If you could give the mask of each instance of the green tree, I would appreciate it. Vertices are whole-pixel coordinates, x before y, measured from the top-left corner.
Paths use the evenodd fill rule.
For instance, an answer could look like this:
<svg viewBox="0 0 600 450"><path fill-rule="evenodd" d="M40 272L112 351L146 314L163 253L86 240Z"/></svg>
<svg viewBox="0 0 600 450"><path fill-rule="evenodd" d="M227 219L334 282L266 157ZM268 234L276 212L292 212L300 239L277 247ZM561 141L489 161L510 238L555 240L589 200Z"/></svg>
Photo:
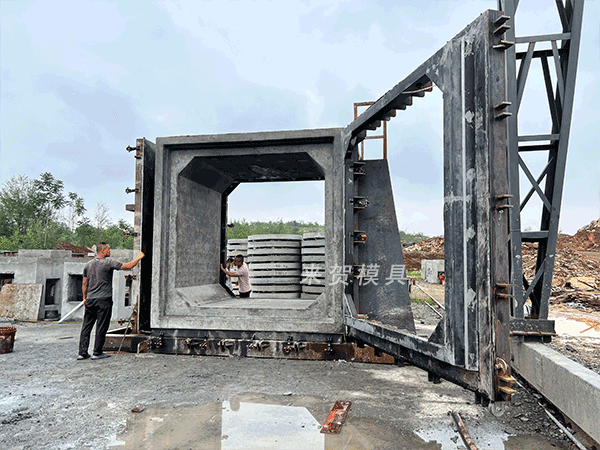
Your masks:
<svg viewBox="0 0 600 450"><path fill-rule="evenodd" d="M83 217L83 215L86 211L84 204L84 199L73 192L68 192L67 211L67 222L70 230L74 232L78 223L78 219Z"/></svg>
<svg viewBox="0 0 600 450"><path fill-rule="evenodd" d="M40 180L34 180L33 184L36 192L34 197L34 201L37 205L40 216L45 222L45 227L41 231L44 237L44 248L46 247L47 241L47 234L50 229L50 220L56 221L58 213L67 202L63 193L63 181L56 179L50 172L45 172L40 175Z"/></svg>
<svg viewBox="0 0 600 450"><path fill-rule="evenodd" d="M83 198L73 192L64 195L64 183L48 172L43 172L39 178L33 180L24 175L14 175L0 190L0 250L37 249L55 248L58 241L67 241L78 245L90 247L99 242L108 241L113 248L133 248L133 237L125 237L125 232L131 234L134 228L122 219L116 224L111 223L108 206L101 202L97 204L94 217L95 227L84 214L86 210Z"/></svg>
<svg viewBox="0 0 600 450"><path fill-rule="evenodd" d="M229 239L241 239L246 238L250 235L263 234L301 234L309 232L320 232L324 231L324 226L314 222L292 221L285 222L281 219L267 222L257 221L249 222L244 219L232 221L233 227L228 228L227 234Z"/></svg>
<svg viewBox="0 0 600 450"><path fill-rule="evenodd" d="M5 183L0 192L0 216L2 223L0 230L4 236L12 235L16 233L26 234L32 224L37 218L38 207L39 203L36 199L36 188L33 180L24 175L15 175L9 181Z"/></svg>

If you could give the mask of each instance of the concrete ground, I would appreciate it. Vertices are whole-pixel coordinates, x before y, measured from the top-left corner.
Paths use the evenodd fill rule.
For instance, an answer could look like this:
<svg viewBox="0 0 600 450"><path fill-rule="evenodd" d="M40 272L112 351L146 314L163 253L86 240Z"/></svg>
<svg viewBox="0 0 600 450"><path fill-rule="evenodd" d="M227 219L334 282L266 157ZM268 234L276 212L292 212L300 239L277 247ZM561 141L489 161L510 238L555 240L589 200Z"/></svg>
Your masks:
<svg viewBox="0 0 600 450"><path fill-rule="evenodd" d="M480 406L473 404L474 394L445 381L440 384L429 383L425 372L411 366L400 367L339 361L309 361L157 355L118 354L101 361L75 361L80 323L41 323L13 323L17 329L14 352L0 355L0 448L5 449L245 449L395 449L460 449L465 448L449 411L458 411L479 449L572 449L571 444L543 412L536 396L524 387L520 389L503 417L497 418ZM336 400L353 401L340 435L326 435L318 433Z"/></svg>

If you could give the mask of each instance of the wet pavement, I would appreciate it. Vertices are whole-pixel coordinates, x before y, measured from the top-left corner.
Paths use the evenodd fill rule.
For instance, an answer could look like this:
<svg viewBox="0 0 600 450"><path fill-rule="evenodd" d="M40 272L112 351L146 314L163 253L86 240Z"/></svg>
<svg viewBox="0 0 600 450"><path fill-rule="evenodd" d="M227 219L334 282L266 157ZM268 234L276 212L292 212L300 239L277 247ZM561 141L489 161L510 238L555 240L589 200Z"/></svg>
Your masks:
<svg viewBox="0 0 600 450"><path fill-rule="evenodd" d="M0 449L105 449L294 449L377 449L431 449L452 450L465 448L449 411L459 411L478 449L514 450L526 448L564 450L571 448L558 429L544 420L537 405L538 400L522 389L516 397L519 406L509 406L505 415L499 419L474 402L473 394L450 383L430 384L426 372L410 366L402 367L334 361L299 361L264 359L120 354L103 361L75 361L79 324L36 324L18 324L14 352L0 357ZM339 435L320 434L320 429L336 400L353 401Z"/></svg>

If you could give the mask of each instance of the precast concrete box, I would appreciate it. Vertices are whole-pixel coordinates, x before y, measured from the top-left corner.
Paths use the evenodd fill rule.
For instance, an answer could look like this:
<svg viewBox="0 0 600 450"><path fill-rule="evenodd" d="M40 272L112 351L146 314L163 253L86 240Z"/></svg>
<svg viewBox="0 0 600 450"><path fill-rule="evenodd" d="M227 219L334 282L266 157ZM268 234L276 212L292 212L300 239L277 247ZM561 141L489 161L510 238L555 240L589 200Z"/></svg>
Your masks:
<svg viewBox="0 0 600 450"><path fill-rule="evenodd" d="M228 197L241 183L258 183L317 180L324 180L325 236L325 267L343 266L344 184L344 155L342 147L342 128L326 129L158 138L155 147L152 247L152 261L150 326L154 329L203 330L231 330L339 334L343 332L342 304L343 288L342 284L328 283L323 293L314 299L290 298L254 295L250 298L234 298L224 288L224 276L220 269L227 256ZM274 263L272 269L286 271Z"/></svg>
<svg viewBox="0 0 600 450"><path fill-rule="evenodd" d="M431 284L440 284L439 275L444 273L445 261L443 260L421 260L421 278L427 282Z"/></svg>

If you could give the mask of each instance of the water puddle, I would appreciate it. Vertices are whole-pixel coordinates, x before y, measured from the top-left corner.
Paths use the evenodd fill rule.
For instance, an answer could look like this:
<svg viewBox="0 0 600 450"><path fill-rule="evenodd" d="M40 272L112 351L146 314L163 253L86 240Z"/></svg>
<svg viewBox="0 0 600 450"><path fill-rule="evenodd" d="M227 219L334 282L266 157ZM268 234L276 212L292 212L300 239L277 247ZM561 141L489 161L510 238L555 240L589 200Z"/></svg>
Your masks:
<svg viewBox="0 0 600 450"><path fill-rule="evenodd" d="M177 406L170 408L146 408L140 413L131 413L128 418L125 432L110 443L110 448L129 449L163 449L276 450L323 450L344 449L367 450L397 450L401 449L422 450L453 450L465 448L450 418L434 428L413 431L407 422L396 422L392 420L364 418L353 412L352 407L339 435L321 434L320 430L333 405L312 397L280 397L261 395L245 395L226 401L194 406ZM510 436L499 428L499 424L486 424L469 431L481 450L513 450L529 448L558 450L562 448L545 440L527 436Z"/></svg>
<svg viewBox="0 0 600 450"><path fill-rule="evenodd" d="M566 448L555 442L551 442L542 437L521 435L511 435L501 429L500 424L494 423L486 423L478 426L467 426L469 434L479 450L521 450L525 449L548 450L566 450ZM415 433L425 441L439 444L439 447L433 447L442 450L456 450L466 448L453 423L448 423L439 427L415 430Z"/></svg>

